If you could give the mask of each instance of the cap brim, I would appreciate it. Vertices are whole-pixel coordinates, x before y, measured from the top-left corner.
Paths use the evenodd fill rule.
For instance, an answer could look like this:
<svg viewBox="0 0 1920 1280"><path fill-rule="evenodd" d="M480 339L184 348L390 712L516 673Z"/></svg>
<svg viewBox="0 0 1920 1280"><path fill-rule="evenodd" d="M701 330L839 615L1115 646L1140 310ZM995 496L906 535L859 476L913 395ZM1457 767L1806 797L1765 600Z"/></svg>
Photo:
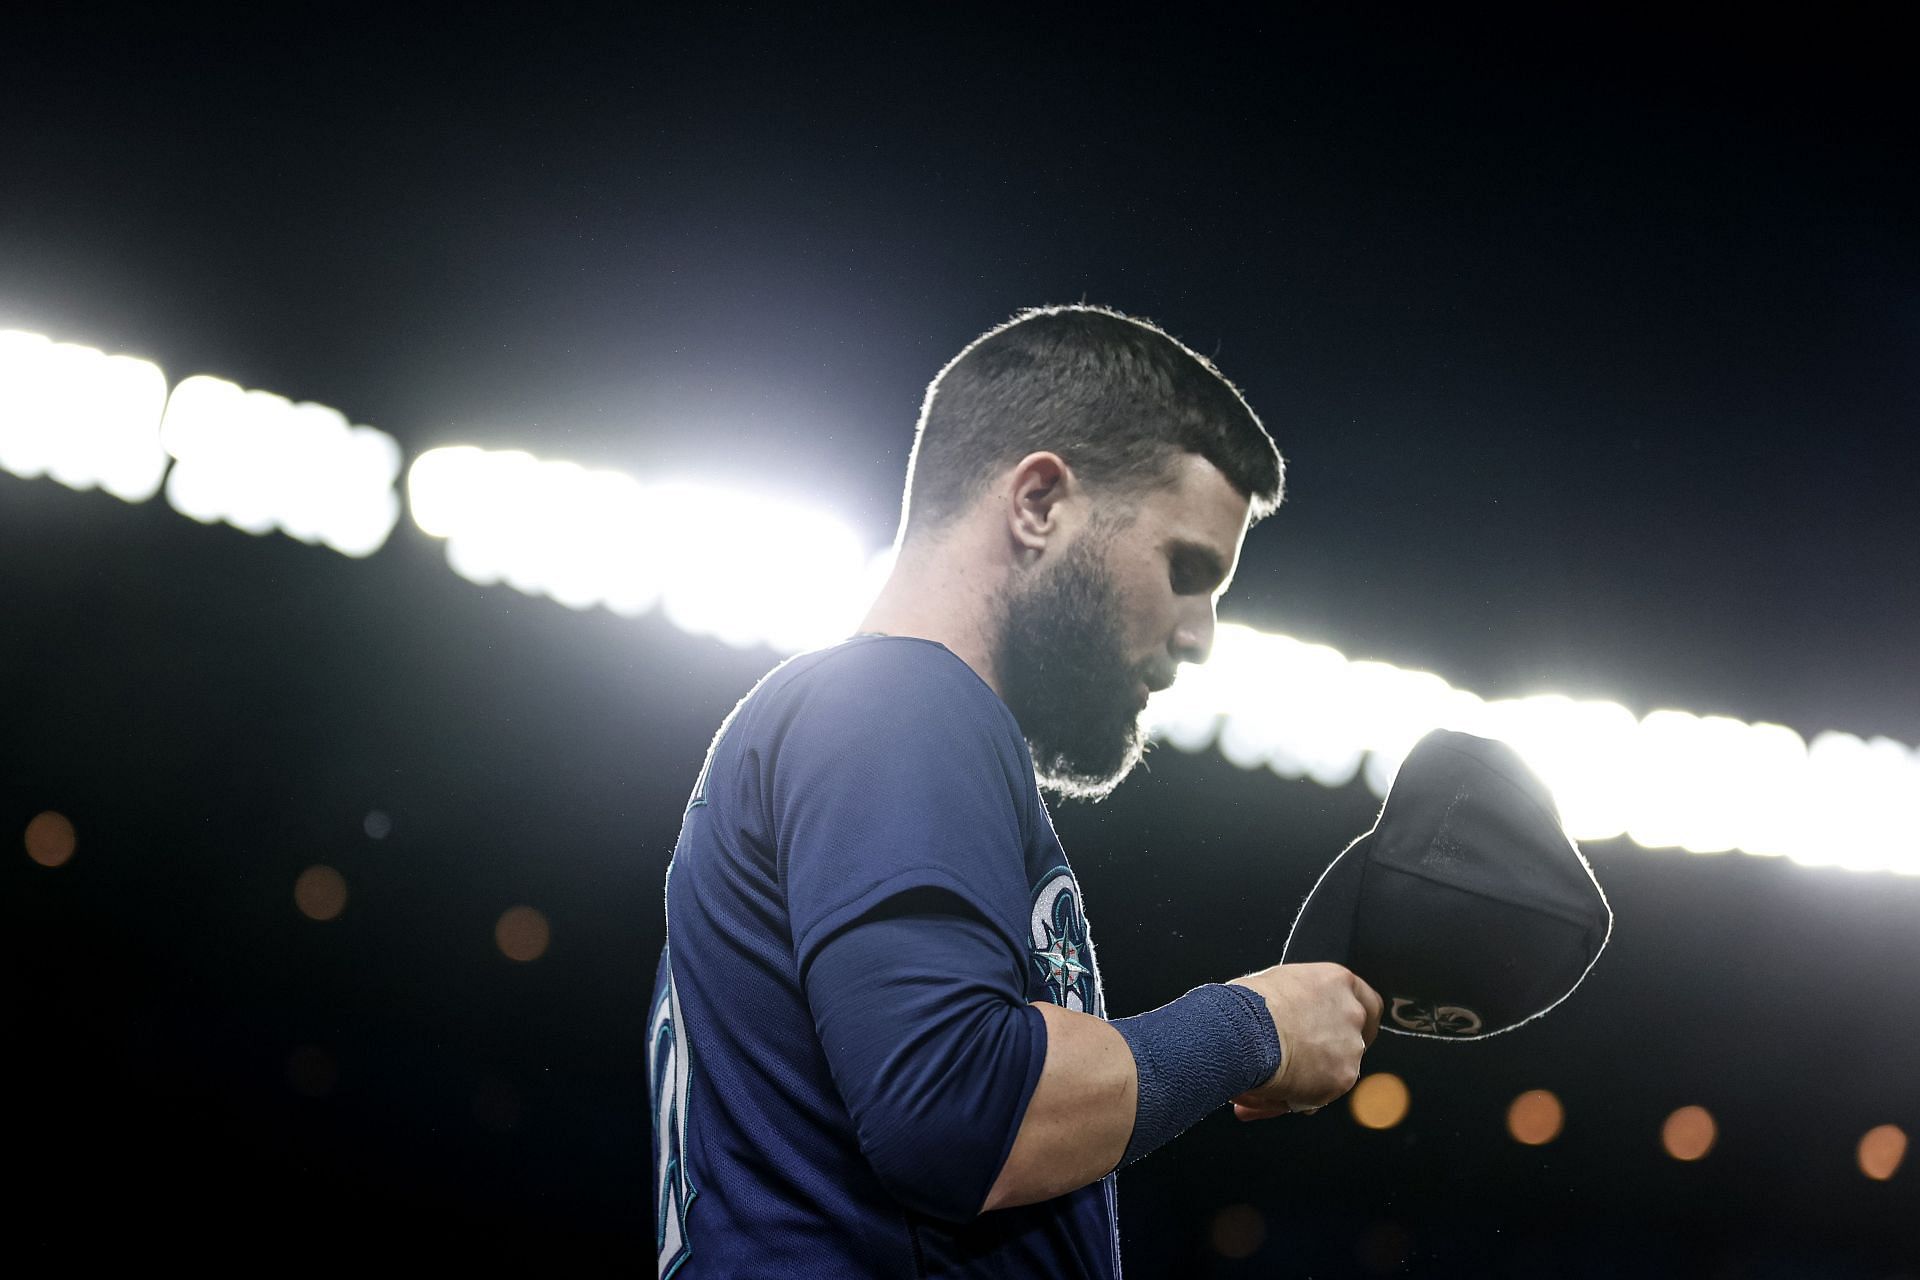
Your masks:
<svg viewBox="0 0 1920 1280"><path fill-rule="evenodd" d="M1374 828L1358 837L1323 871L1297 915L1282 951L1281 963L1334 962L1352 969L1358 909L1368 861L1368 848L1375 835Z"/></svg>

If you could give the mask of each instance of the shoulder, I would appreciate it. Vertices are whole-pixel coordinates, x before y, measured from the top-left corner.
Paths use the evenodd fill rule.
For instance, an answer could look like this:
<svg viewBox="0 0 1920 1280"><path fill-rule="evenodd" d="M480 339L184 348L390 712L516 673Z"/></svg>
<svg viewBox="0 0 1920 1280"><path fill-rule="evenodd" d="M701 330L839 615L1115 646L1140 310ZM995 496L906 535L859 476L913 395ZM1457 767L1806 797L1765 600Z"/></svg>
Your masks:
<svg viewBox="0 0 1920 1280"><path fill-rule="evenodd" d="M753 697L756 738L778 757L789 747L805 756L824 755L850 765L873 767L879 758L898 756L886 767L903 767L910 761L997 764L996 773L1024 774L1025 745L1016 721L1002 700L965 661L937 642L908 637L858 636L834 646L795 657L768 675Z"/></svg>
<svg viewBox="0 0 1920 1280"><path fill-rule="evenodd" d="M837 710L887 710L890 718L913 713L969 716L1011 728L1015 724L1003 702L969 665L940 643L917 637L857 636L832 647L796 656L767 677L763 688L768 704L819 713Z"/></svg>

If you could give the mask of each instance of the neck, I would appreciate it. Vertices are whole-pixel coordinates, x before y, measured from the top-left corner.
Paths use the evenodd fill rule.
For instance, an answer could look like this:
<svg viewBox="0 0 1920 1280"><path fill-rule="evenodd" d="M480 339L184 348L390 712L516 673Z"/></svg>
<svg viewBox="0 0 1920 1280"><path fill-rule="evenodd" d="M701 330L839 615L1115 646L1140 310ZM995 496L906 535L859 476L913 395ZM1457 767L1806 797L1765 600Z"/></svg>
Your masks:
<svg viewBox="0 0 1920 1280"><path fill-rule="evenodd" d="M993 661L992 621L1000 578L986 571L982 559L965 554L956 536L927 546L904 545L889 578L860 624L858 630L933 640L943 645L969 665L998 695L1001 691Z"/></svg>

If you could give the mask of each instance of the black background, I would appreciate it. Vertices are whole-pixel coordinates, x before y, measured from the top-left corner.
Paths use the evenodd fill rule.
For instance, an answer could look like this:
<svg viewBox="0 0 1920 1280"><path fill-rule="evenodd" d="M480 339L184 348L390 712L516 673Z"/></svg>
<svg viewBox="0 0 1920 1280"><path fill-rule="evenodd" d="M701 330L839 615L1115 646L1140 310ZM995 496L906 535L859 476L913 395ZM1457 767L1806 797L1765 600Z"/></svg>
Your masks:
<svg viewBox="0 0 1920 1280"><path fill-rule="evenodd" d="M972 13L389 9L306 3L257 14L68 8L15 18L0 45L0 323L332 405L419 451L461 441L811 498L886 541L923 384L969 337L1024 305L1088 298L1152 317L1218 362L1268 421L1290 463L1290 501L1253 535L1223 616L1431 671L1490 698L1550 690L1917 742L1916 157L1899 40L1860 13L1583 16L1356 7L1146 16L1088 8ZM18 1246L45 1258L183 1258L220 1271L373 1258L592 1274L652 1265L641 1020L660 935L659 886L681 803L714 725L774 657L463 582L408 521L366 562L0 474L0 658L7 821L58 808L81 833L66 867L3 858ZM1218 1118L1122 1178L1123 1245L1133 1274L1910 1275L1913 1168L1875 1184L1854 1168L1853 1143L1874 1123L1920 1132L1911 982L1920 965L1920 880L1604 843L1589 849L1619 919L1613 946L1572 1004L1525 1032L1474 1047L1382 1041L1369 1061L1411 1085L1408 1121L1376 1134L1336 1110L1247 1129ZM1106 805L1055 810L1086 892L1112 1008L1128 1013L1273 959L1298 898L1375 802L1164 749ZM1565 1099L1567 1132L1539 1150L1505 1138L1506 1101L1536 1086ZM1715 1112L1720 1143L1696 1165L1660 1153L1659 1121L1683 1102ZM493 920L517 902L548 915L553 946L524 966L494 949ZM1209 1251L1213 1213L1243 1201L1265 1215L1266 1245L1242 1263ZM316 862L346 875L346 913L319 925L292 909L293 877ZM331 1068L320 1097L293 1088L296 1051Z"/></svg>

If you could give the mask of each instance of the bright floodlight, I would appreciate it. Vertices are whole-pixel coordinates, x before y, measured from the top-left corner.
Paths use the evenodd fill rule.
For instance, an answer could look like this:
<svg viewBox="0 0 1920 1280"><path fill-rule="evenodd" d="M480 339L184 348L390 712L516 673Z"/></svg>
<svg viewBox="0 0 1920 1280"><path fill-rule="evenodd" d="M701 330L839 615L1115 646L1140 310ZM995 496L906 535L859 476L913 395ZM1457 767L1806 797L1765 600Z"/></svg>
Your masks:
<svg viewBox="0 0 1920 1280"><path fill-rule="evenodd" d="M1223 624L1209 663L1185 669L1177 683L1151 700L1153 734L1188 752L1214 747L1236 765L1340 787L1358 777L1382 796L1414 742L1437 726L1503 739L1530 762L1555 795L1571 836L1586 841L1629 835L1643 845L1709 853L1739 848L1803 862L1920 873L1920 756L1897 743L1824 733L1809 746L1785 727L1658 709L1639 719L1618 703L1550 695L1487 701L1430 673L1348 658L1330 647ZM848 635L885 578L885 558L867 558L845 525L802 504L686 482L652 483L521 453L460 446L433 450L414 462L407 481L414 518L424 532L446 539L449 563L472 582L505 584L580 609L601 605L627 616L654 608L683 629L741 647L758 644L789 654Z"/></svg>
<svg viewBox="0 0 1920 1280"><path fill-rule="evenodd" d="M1657 709L1638 719L1620 704L1553 695L1485 701L1428 673L1349 659L1332 649L1233 625L1219 627L1210 663L1185 669L1175 685L1153 698L1148 713L1155 736L1187 752L1214 746L1234 764L1341 786L1358 775L1382 797L1413 742L1435 727L1507 740L1554 792L1570 834L1583 841L1628 835L1643 846L1786 855L1801 863L1920 874L1920 754L1889 739L1822 733L1810 745L1783 726Z"/></svg>
<svg viewBox="0 0 1920 1280"><path fill-rule="evenodd" d="M624 474L535 458L527 453L458 446L431 450L413 463L406 486L415 521L424 532L446 539L449 564L461 575L480 584L501 583L581 610L598 605L631 617L657 607L677 627L740 647L761 644L789 653L831 642L849 633L877 585L858 539L843 523L807 505L688 482L642 483Z"/></svg>
<svg viewBox="0 0 1920 1280"><path fill-rule="evenodd" d="M1617 703L1549 695L1487 701L1430 673L1348 658L1330 647L1226 624L1218 629L1212 659L1151 700L1148 720L1155 737L1187 752L1215 747L1233 764L1340 787L1358 778L1382 797L1414 742L1438 727L1509 741L1553 791L1570 834L1581 841L1627 836L1647 847L1784 856L1802 864L1920 875L1920 752L1892 740L1825 731L1807 742L1789 728L1659 708L1639 718ZM843 522L805 504L690 482L654 483L519 452L459 446L432 450L414 461L406 484L415 522L446 542L449 565L476 584L502 583L580 610L600 605L626 617L657 609L677 627L742 647L758 644L790 654L847 636L891 570L891 551L869 556ZM262 534L272 529L358 557L379 549L398 519L400 451L393 438L327 408L197 375L168 393L155 365L19 331L0 330L0 470L145 501L165 480L169 503L184 514Z"/></svg>
<svg viewBox="0 0 1920 1280"><path fill-rule="evenodd" d="M173 388L161 426L160 442L176 461L166 485L167 499L177 511L203 522L222 521L255 535L277 529L305 543L322 543L348 556L363 557L383 546L399 516L399 499L393 487L403 459L394 438L368 426L351 426L341 413L324 405L294 402L269 392L246 390L218 378L194 375Z"/></svg>
<svg viewBox="0 0 1920 1280"><path fill-rule="evenodd" d="M0 329L0 468L26 479L48 476L76 490L100 488L130 502L145 501L158 489L167 461L157 431L166 394L166 381L155 364L125 356L108 356L93 348L51 341L42 335Z"/></svg>

